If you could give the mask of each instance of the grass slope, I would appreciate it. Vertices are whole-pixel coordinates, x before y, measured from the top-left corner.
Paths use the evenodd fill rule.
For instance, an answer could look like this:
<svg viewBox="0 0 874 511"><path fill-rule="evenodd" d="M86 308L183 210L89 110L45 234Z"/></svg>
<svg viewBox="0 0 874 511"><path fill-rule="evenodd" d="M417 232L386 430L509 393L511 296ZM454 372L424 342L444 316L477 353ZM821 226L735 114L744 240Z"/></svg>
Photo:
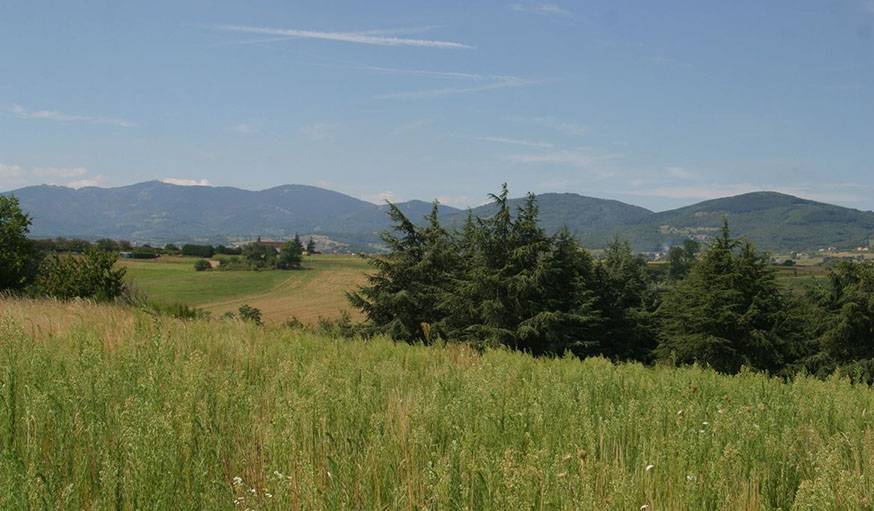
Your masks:
<svg viewBox="0 0 874 511"><path fill-rule="evenodd" d="M240 305L247 304L261 309L267 322L282 322L293 316L306 323L315 322L319 317L336 318L346 309L355 317L356 312L351 310L344 293L363 283L368 266L364 260L356 256L340 256L322 255L305 258L303 271L218 271L198 272L193 269L195 258L175 258L169 257L145 261L125 260L120 263L127 269L127 278L137 290L144 292L149 299L164 303L180 303L196 306L217 314L237 310Z"/></svg>
<svg viewBox="0 0 874 511"><path fill-rule="evenodd" d="M802 378L788 384L750 373L728 378L703 369L644 368L638 365L613 365L603 360L539 359L498 350L479 354L460 346L426 348L376 340L369 342L331 340L288 330L255 327L235 322L184 322L155 318L109 306L4 300L0 302L0 445L0 508L127 509L635 509L870 509L874 500L874 425L874 392L868 387Z"/></svg>

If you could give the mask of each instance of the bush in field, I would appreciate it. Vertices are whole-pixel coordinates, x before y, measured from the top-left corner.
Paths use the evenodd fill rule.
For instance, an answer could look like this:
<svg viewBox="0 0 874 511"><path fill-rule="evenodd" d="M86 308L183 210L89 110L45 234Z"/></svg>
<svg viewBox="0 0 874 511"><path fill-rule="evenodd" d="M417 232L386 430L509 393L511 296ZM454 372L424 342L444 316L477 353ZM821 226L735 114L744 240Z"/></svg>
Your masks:
<svg viewBox="0 0 874 511"><path fill-rule="evenodd" d="M163 315L172 317L178 319L186 320L207 319L210 317L210 313L201 309L183 304L176 303L172 304L150 303L146 303L141 308L146 311L158 315Z"/></svg>
<svg viewBox="0 0 874 511"><path fill-rule="evenodd" d="M0 291L11 290L15 291L22 290L33 281L39 262L39 255L33 243L27 237L31 223L30 217L23 213L16 198L0 195Z"/></svg>
<svg viewBox="0 0 874 511"><path fill-rule="evenodd" d="M124 279L125 269L115 267L117 255L111 252L105 252L92 248L87 250L80 256L53 254L45 258L39 270L35 285L35 292L39 295L64 299L77 298L87 298L102 301L112 300L121 296L125 289Z"/></svg>
<svg viewBox="0 0 874 511"><path fill-rule="evenodd" d="M277 256L276 250L270 246L257 241L246 245L242 249L242 255L254 269L263 269L275 267Z"/></svg>
<svg viewBox="0 0 874 511"><path fill-rule="evenodd" d="M199 272L202 271L210 270L211 269L211 265L209 261L205 259L198 259L194 264L194 269Z"/></svg>
<svg viewBox="0 0 874 511"><path fill-rule="evenodd" d="M281 269L285 270L292 269L300 269L303 257L304 248L299 237L295 235L294 239L284 244L278 256L277 256L275 265L277 269Z"/></svg>
<svg viewBox="0 0 874 511"><path fill-rule="evenodd" d="M263 325L262 316L262 312L259 308L252 307L247 304L243 304L238 310L239 316L241 320L252 322L258 325Z"/></svg>

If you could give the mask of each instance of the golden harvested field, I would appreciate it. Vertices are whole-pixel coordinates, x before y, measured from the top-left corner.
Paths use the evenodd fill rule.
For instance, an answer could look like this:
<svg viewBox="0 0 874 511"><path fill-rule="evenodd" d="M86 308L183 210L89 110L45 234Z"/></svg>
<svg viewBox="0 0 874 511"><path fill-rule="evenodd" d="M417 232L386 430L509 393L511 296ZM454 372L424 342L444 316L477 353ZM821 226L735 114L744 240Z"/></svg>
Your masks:
<svg viewBox="0 0 874 511"><path fill-rule="evenodd" d="M217 315L237 310L243 303L261 309L265 322L280 323L294 317L307 324L315 323L320 317L335 319L345 310L356 320L357 312L348 305L345 293L364 283L368 265L361 257L348 255L319 255L304 259L304 269L297 271L216 271L198 272L193 269L196 258L169 257L144 261L125 260L120 263L126 268L128 281L151 300L166 304L179 303L198 307Z"/></svg>

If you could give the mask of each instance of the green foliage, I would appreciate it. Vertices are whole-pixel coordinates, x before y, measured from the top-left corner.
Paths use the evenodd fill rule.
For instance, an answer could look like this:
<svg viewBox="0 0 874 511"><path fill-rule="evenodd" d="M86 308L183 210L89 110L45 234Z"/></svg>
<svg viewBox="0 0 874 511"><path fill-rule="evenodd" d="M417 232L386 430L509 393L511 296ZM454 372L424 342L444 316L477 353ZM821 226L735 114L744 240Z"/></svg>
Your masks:
<svg viewBox="0 0 874 511"><path fill-rule="evenodd" d="M129 251L133 249L130 241L122 240L114 240L105 238L97 240L94 244L94 248L100 251L107 252Z"/></svg>
<svg viewBox="0 0 874 511"><path fill-rule="evenodd" d="M306 250L307 254L311 255L318 254L315 241L313 237L311 236L308 241L306 246Z"/></svg>
<svg viewBox="0 0 874 511"><path fill-rule="evenodd" d="M270 246L257 241L246 245L242 248L242 255L254 269L262 269L271 268L275 266L277 258L276 250Z"/></svg>
<svg viewBox="0 0 874 511"><path fill-rule="evenodd" d="M849 366L842 369L845 374L856 376L864 381L874 381L874 329L874 263L869 262L861 263L839 262L830 272L828 286L815 292L813 298L819 308L815 316L824 320L819 322L817 336L822 351L811 361L816 365L809 368L821 374L828 372L841 366Z"/></svg>
<svg viewBox="0 0 874 511"><path fill-rule="evenodd" d="M298 235L295 235L293 240L285 243L276 259L275 265L277 269L287 270L290 269L300 269L303 258L303 254L304 248Z"/></svg>
<svg viewBox="0 0 874 511"><path fill-rule="evenodd" d="M38 253L33 243L27 238L31 222L30 216L23 213L16 198L0 195L0 291L10 290L15 291L22 290L33 281L39 261Z"/></svg>
<svg viewBox="0 0 874 511"><path fill-rule="evenodd" d="M214 248L210 245L206 245L184 244L181 250L182 255L187 256L191 256L205 258L210 258L214 256L215 252Z"/></svg>
<svg viewBox="0 0 874 511"><path fill-rule="evenodd" d="M239 307L238 311L240 319L251 322L258 325L263 325L262 316L262 311L255 307L249 306L247 303Z"/></svg>
<svg viewBox="0 0 874 511"><path fill-rule="evenodd" d="M437 217L437 205L435 201L426 228L417 228L396 205L389 203L388 213L395 224L394 231L384 233L382 239L389 248L388 254L365 257L378 271L368 276L369 285L347 295L351 303L365 314L372 330L388 334L399 340L425 340L425 325L439 322L443 316L438 307L451 274L458 263L448 234L439 224Z"/></svg>
<svg viewBox="0 0 874 511"><path fill-rule="evenodd" d="M124 276L125 268L115 268L117 254L110 252L104 252L91 247L80 256L52 254L45 258L39 270L35 285L35 292L41 296L48 296L62 299L87 298L102 301L112 300L121 296L125 290Z"/></svg>
<svg viewBox="0 0 874 511"><path fill-rule="evenodd" d="M211 269L211 265L209 261L205 259L199 259L194 263L194 267L195 271L206 271Z"/></svg>
<svg viewBox="0 0 874 511"><path fill-rule="evenodd" d="M615 239L605 252L603 261L597 266L595 275L597 296L595 304L603 316L601 330L602 334L598 352L613 359L651 361L651 351L656 346L657 331L654 315L658 302L645 260L632 252L630 244Z"/></svg>
<svg viewBox="0 0 874 511"><path fill-rule="evenodd" d="M496 214L484 219L470 216L460 232L448 233L438 222L436 203L425 225L419 228L396 207L390 206L389 212L395 224L395 231L383 235L390 252L369 259L377 271L369 277L369 284L349 296L352 304L364 312L372 329L399 339L430 342L437 337L487 345L501 345L538 354L562 354L568 350L578 355L604 354L616 358L647 359L655 334L648 325L649 281L643 260L632 256L627 244L610 251L606 263L598 266L565 229L550 238L538 225L538 205L532 194L514 214L511 210L506 185L498 195L493 195Z"/></svg>
<svg viewBox="0 0 874 511"><path fill-rule="evenodd" d="M789 352L787 345L798 340L792 337L798 328L792 323L788 299L777 283L767 255L757 253L751 243L731 239L726 222L723 227L722 234L708 246L687 277L665 296L660 312L664 322L659 350L662 355L683 363L699 362L725 372L736 372L743 366L776 373L792 361L785 358Z"/></svg>
<svg viewBox="0 0 874 511"><path fill-rule="evenodd" d="M673 279L681 279L687 276L696 259L697 255L700 251L700 243L692 239L688 239L683 241L682 245L671 247L668 253L669 267L669 277Z"/></svg>
<svg viewBox="0 0 874 511"><path fill-rule="evenodd" d="M147 302L141 306L142 309L152 314L168 316L176 319L187 320L209 319L210 313L199 308L177 303L171 304L167 304L152 302Z"/></svg>
<svg viewBox="0 0 874 511"><path fill-rule="evenodd" d="M3 383L0 404L0 509L314 509L639 510L866 510L874 500L874 430L868 415L874 408L874 391L837 379L794 378L790 383L747 372L729 378L701 368L646 368L638 364L612 364L602 359L536 358L500 349L478 353L461 345L412 346L379 338L353 343L293 330L217 321L182 322L103 306L58 305L0 302L0 377Z"/></svg>

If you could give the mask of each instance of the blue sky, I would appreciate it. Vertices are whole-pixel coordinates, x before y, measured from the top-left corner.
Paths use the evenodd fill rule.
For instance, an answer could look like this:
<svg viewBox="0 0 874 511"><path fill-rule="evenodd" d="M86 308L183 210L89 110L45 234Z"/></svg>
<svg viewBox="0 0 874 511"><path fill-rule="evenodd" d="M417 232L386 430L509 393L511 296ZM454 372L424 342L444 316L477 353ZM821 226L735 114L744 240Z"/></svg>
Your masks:
<svg viewBox="0 0 874 511"><path fill-rule="evenodd" d="M319 185L370 200L434 199L456 206L476 205L506 180L514 193L564 191L631 202L658 210L758 189L771 189L863 209L874 209L874 0L590 1L251 1L51 2L14 0L0 3L0 191L37 183L114 186L155 179L259 189L286 183Z"/></svg>

